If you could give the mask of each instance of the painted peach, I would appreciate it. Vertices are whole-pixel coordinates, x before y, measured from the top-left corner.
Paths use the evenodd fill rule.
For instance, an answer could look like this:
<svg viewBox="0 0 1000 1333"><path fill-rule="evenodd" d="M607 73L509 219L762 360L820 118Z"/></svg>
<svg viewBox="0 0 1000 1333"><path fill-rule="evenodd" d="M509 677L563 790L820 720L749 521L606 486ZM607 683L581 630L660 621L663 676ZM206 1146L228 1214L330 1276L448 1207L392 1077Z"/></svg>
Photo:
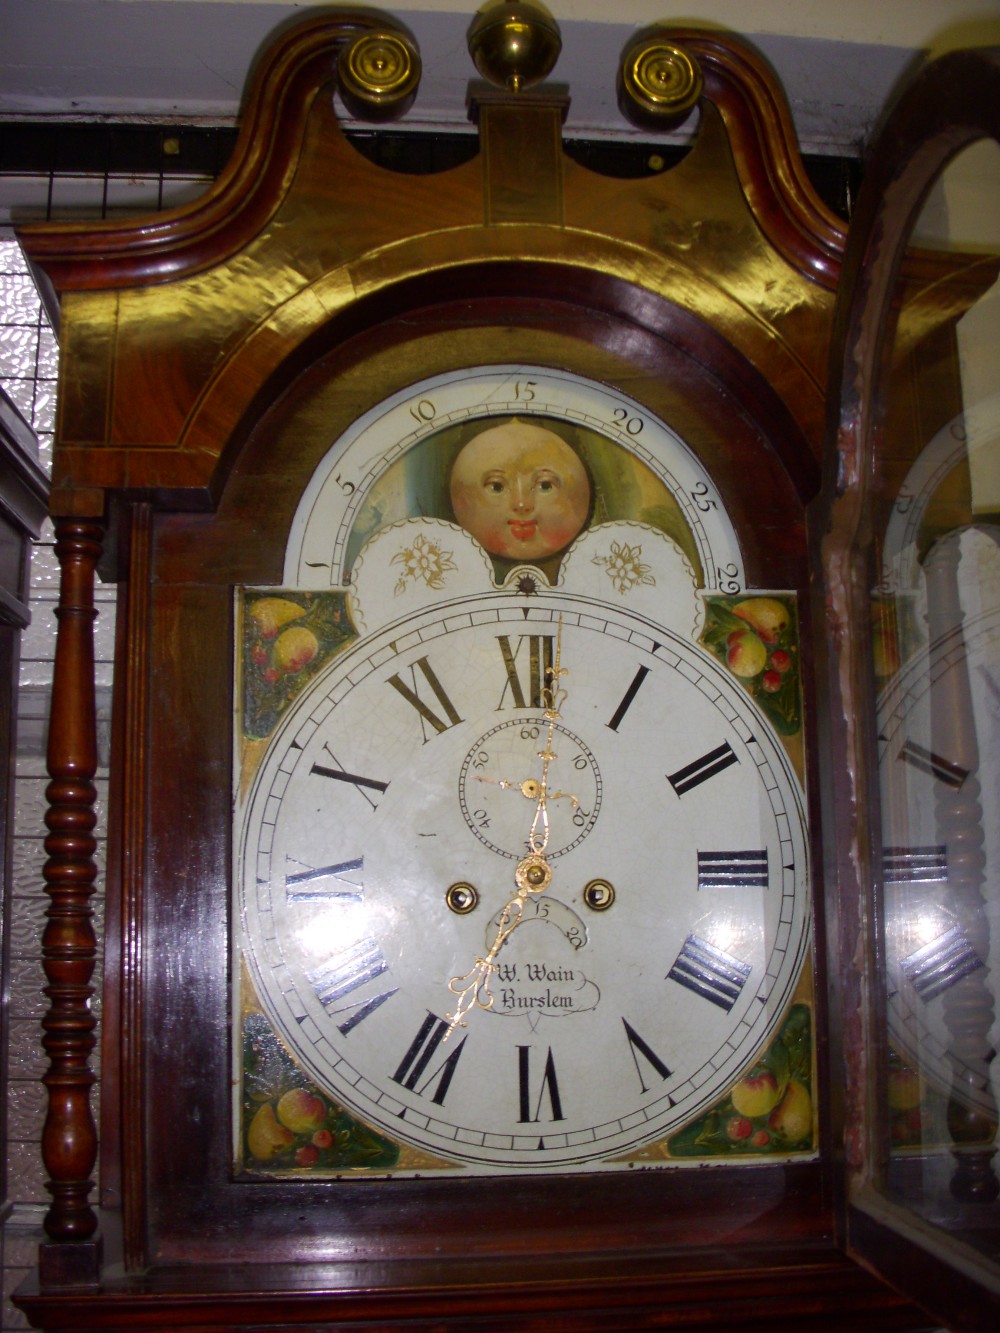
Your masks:
<svg viewBox="0 0 1000 1333"><path fill-rule="evenodd" d="M733 632L728 638L726 659L728 667L737 675L745 678L755 676L764 668L767 658L767 652L760 638L751 630Z"/></svg>
<svg viewBox="0 0 1000 1333"><path fill-rule="evenodd" d="M288 675L300 671L314 659L319 649L319 645L315 635L310 629L300 626L294 626L283 631L276 641L274 649L274 661L277 668Z"/></svg>
<svg viewBox="0 0 1000 1333"><path fill-rule="evenodd" d="M732 1101L734 1109L742 1115L752 1118L768 1114L778 1103L780 1094L776 1078L769 1070L743 1078L732 1090Z"/></svg>
<svg viewBox="0 0 1000 1333"><path fill-rule="evenodd" d="M326 1117L326 1106L322 1099L303 1088L295 1088L284 1093L277 1103L277 1118L286 1128L296 1134L312 1133L323 1127Z"/></svg>

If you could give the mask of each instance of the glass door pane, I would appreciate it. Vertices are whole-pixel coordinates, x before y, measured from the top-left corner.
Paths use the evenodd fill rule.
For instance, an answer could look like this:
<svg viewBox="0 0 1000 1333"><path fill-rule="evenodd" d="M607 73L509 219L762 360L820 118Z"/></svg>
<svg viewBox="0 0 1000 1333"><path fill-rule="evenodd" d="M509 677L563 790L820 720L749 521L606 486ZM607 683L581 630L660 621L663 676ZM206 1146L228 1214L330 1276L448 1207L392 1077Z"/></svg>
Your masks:
<svg viewBox="0 0 1000 1333"><path fill-rule="evenodd" d="M968 148L946 168L920 212L897 289L900 303L885 399L885 425L875 447L875 532L871 602L872 665L877 694L881 853L881 942L885 963L885 1070L880 1092L887 1139L887 1195L994 1258L1000 1256L1000 1209L988 1207L1000 1192L996 1171L1000 1061L996 1060L1000 945L1000 292L996 280L996 256L1000 255L1000 147L990 139Z"/></svg>
<svg viewBox="0 0 1000 1333"><path fill-rule="evenodd" d="M838 310L833 391L839 412L832 446L823 559L831 654L831 857L837 875L833 1007L839 1012L845 1089L846 1239L849 1248L952 1329L1000 1328L1000 763L1000 143L1000 51L955 53L925 70L900 99L869 161L848 248Z"/></svg>

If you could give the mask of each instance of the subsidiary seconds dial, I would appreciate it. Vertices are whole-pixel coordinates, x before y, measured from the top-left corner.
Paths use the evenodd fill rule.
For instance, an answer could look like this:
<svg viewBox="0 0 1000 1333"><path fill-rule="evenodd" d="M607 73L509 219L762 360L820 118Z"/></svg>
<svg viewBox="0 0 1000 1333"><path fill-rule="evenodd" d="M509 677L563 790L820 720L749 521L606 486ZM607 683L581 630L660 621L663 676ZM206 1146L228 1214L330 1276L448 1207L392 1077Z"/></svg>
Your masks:
<svg viewBox="0 0 1000 1333"><path fill-rule="evenodd" d="M522 781L522 776L537 767L540 746L545 742L547 722L540 713L498 723L474 744L463 762L458 790L463 813L472 832L491 850L514 859L524 855L526 847L524 807L513 798L516 793L530 801L533 797L532 787ZM600 810L602 781L596 760L583 740L558 723L554 729L554 742L562 759L559 769L571 784L572 808L554 813L552 832L546 854L551 860L572 849L590 832Z"/></svg>
<svg viewBox="0 0 1000 1333"><path fill-rule="evenodd" d="M488 596L442 605L369 636L336 659L296 702L270 743L246 804L239 840L237 894L242 948L267 1015L308 1075L357 1115L388 1133L476 1171L594 1169L672 1131L719 1099L755 1060L791 999L808 946L808 881L801 791L781 746L744 691L712 657L644 621L561 593L530 598ZM549 801L551 879L497 956L493 1008L448 1034L449 981L495 940L497 915L510 897L532 810L520 791L473 780L479 756L510 769L481 774L517 783L538 772L540 743L529 734L541 721L528 664L551 657L560 622L567 697L553 735L547 789L573 795ZM477 827L475 811L485 809L491 827Z"/></svg>

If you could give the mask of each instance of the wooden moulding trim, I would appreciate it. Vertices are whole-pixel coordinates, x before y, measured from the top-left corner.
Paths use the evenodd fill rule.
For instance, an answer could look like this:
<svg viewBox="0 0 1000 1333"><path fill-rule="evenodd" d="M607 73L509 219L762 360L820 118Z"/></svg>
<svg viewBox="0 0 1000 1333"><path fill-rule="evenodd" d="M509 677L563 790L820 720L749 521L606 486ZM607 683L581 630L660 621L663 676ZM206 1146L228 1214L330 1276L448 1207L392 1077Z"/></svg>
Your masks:
<svg viewBox="0 0 1000 1333"><path fill-rule="evenodd" d="M753 216L771 244L793 268L830 290L836 289L846 238L846 225L819 199L804 168L789 107L778 79L758 53L732 36L691 28L657 30L664 38L688 51L700 63L704 79L704 97L714 103L722 115L733 150L737 173Z"/></svg>
<svg viewBox="0 0 1000 1333"><path fill-rule="evenodd" d="M237 143L230 161L208 192L192 203L137 222L94 221L32 224L19 228L19 239L32 261L46 273L57 292L137 286L187 276L214 265L248 245L277 209L290 183L311 102L324 87L333 90L338 51L356 35L375 28L384 29L387 21L376 12L345 10L297 25L272 47L252 79Z"/></svg>
<svg viewBox="0 0 1000 1333"><path fill-rule="evenodd" d="M479 229L449 236L453 255L447 267L428 274L405 264L406 242L399 249L397 271L383 287L365 281L371 275L360 265L356 271L357 299L331 315L322 297L324 279L286 304L283 335L277 338L272 324L261 325L231 352L203 390L188 419L180 443L187 456L217 466L218 441L232 440L241 423L260 415L293 374L324 349L375 326L451 302L468 300L472 317L477 317L477 298L518 297L543 301L559 300L566 291L586 291L580 305L635 325L654 335L686 347L683 330L696 323L722 347L731 347L749 368L755 368L748 349L732 338L727 342L700 317L698 295L724 309L733 328L746 312L736 299L706 283L698 272L686 273L685 298L636 285L613 245L605 252L589 237L591 256L600 253L604 265L595 277L595 267L567 261L566 234L545 228L518 229L534 251L528 260L477 245L483 234ZM769 349L784 374L798 385L801 401L821 402L821 388L789 344L773 336ZM804 495L814 495L819 480L812 458L804 458L797 482ZM206 468L206 481L217 496L224 477ZM293 317L295 303L320 319L317 324ZM317 337L324 342L323 349L312 343ZM513 241L513 229L503 239Z"/></svg>
<svg viewBox="0 0 1000 1333"><path fill-rule="evenodd" d="M119 1031L108 1036L119 1043L118 1125L115 1130L120 1142L123 1259L128 1270L135 1271L145 1264L146 1219L144 1186L146 1154L144 1105L145 1079L142 996L145 840L151 779L148 773L149 626L151 622L152 509L143 502L132 507L129 537L124 669L116 687L123 695L116 721L121 728L119 775L122 788L121 864L119 870L120 1012Z"/></svg>
<svg viewBox="0 0 1000 1333"><path fill-rule="evenodd" d="M42 1298L28 1286L19 1294L18 1304L47 1327L91 1333L96 1330L150 1328L245 1329L340 1328L469 1330L514 1327L604 1331L614 1328L758 1329L790 1321L789 1328L833 1328L826 1315L836 1310L840 1325L867 1330L913 1329L915 1312L900 1296L830 1249L765 1254L748 1266L732 1255L724 1272L688 1255L688 1260L630 1259L613 1253L584 1261L568 1256L534 1262L497 1260L488 1265L450 1267L370 1264L345 1269L300 1264L294 1276L262 1265L252 1269L231 1265L229 1273L165 1271L111 1281L80 1310L69 1297Z"/></svg>

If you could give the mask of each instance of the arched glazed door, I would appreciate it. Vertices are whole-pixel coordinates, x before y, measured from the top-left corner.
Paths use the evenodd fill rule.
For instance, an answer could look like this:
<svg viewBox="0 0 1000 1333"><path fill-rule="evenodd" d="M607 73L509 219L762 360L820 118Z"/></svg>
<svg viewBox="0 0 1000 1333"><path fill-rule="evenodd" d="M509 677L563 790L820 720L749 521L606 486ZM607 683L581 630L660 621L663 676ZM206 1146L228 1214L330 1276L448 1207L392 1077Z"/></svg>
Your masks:
<svg viewBox="0 0 1000 1333"><path fill-rule="evenodd" d="M996 1060L1000 938L1000 362L1000 50L956 52L929 66L898 101L869 164L845 259L834 345L827 514L821 552L835 673L830 675L836 811L828 842L836 859L842 901L833 934L846 1095L843 1111L847 1178L845 1240L855 1254L953 1328L994 1328L1000 1304L1000 1179L997 1159L1000 1062ZM942 250L954 258L951 278L928 276ZM954 312L935 327L933 312Z"/></svg>

